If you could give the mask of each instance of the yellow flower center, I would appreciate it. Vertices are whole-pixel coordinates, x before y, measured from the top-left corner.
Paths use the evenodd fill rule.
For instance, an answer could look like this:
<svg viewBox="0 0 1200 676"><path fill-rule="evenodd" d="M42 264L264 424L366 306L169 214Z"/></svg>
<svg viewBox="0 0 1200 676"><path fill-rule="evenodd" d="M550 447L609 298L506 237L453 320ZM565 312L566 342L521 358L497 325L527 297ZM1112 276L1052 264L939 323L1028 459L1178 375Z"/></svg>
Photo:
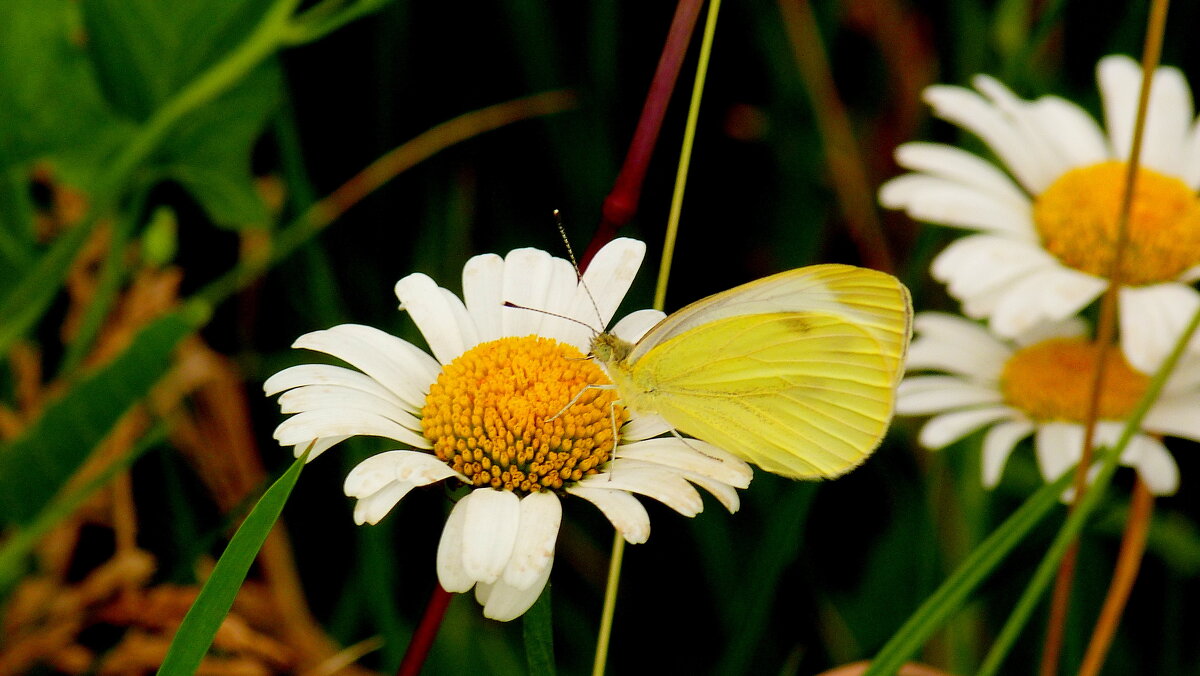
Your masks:
<svg viewBox="0 0 1200 676"><path fill-rule="evenodd" d="M1081 423L1086 421L1092 378L1100 351L1096 343L1082 338L1057 338L1043 341L1017 351L1005 364L1001 377L1001 390L1007 403L1037 421L1065 421ZM1149 377L1133 369L1116 346L1108 345L1104 351L1105 367L1104 384L1099 405L1098 418L1104 420L1121 420L1128 417L1148 386Z"/></svg>
<svg viewBox="0 0 1200 676"><path fill-rule="evenodd" d="M474 486L489 486L525 494L546 489L559 490L565 483L595 473L609 458L614 447L612 416L618 428L628 417L622 406L612 404L617 394L611 389L585 389L589 385L609 384L604 372L575 348L544 337L503 338L478 345L445 366L431 389L422 412L422 428L438 457L469 478ZM563 410L578 394L578 398L568 409Z"/></svg>
<svg viewBox="0 0 1200 676"><path fill-rule="evenodd" d="M1033 210L1034 221L1044 246L1066 265L1100 277L1109 276L1126 169L1126 164L1115 160L1067 171L1036 199ZM1129 219L1127 247L1123 254L1121 281L1129 285L1146 285L1175 279L1184 271L1200 262L1200 199L1182 180L1139 167Z"/></svg>

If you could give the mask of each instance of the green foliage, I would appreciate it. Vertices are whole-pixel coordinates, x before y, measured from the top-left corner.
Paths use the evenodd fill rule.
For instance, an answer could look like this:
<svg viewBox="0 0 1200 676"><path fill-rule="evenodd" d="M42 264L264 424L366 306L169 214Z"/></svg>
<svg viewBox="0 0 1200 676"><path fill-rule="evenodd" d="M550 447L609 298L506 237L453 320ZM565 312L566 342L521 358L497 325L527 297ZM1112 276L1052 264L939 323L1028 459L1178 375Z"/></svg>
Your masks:
<svg viewBox="0 0 1200 676"><path fill-rule="evenodd" d="M225 550L179 628L157 673L164 676L195 673L232 604L245 578L259 551L277 520L298 479L307 457L307 451L267 490L244 520Z"/></svg>
<svg viewBox="0 0 1200 676"><path fill-rule="evenodd" d="M181 314L169 314L143 329L125 352L77 384L66 396L54 403L18 438L0 447L0 523L26 524L38 514L130 408L144 397L167 369L175 346L196 327Z"/></svg>

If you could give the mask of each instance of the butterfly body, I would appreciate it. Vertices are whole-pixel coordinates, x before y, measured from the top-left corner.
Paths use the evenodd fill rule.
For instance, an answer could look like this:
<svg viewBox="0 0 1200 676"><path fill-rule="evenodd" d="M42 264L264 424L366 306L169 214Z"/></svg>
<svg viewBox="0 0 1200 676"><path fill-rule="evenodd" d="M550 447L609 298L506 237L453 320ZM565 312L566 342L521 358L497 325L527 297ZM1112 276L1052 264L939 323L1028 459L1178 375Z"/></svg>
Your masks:
<svg viewBox="0 0 1200 676"><path fill-rule="evenodd" d="M856 467L877 447L891 419L895 393L911 331L911 302L904 286L885 273L842 265L820 265L784 272L698 301L663 319L634 344L606 333L593 340L592 354L605 365L623 403L637 412L658 414L677 430L721 447L769 471L794 478L833 477Z"/></svg>

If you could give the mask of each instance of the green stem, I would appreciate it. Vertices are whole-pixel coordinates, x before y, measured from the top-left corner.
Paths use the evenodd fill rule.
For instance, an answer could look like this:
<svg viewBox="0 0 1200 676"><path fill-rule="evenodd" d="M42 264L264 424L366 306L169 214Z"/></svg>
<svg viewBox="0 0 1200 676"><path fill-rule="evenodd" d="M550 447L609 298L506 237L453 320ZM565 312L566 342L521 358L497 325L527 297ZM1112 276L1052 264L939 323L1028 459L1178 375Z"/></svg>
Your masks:
<svg viewBox="0 0 1200 676"><path fill-rule="evenodd" d="M1196 311L1172 352L1159 368L1133 414L1127 421L1116 444L1101 460L1101 468L1091 486L1067 519L1013 610L977 673L981 676L995 674L1023 628L1055 573L1059 562L1077 537L1087 518L1098 504L1115 471L1121 454L1134 435L1139 432L1141 423L1161 391L1200 322L1200 311Z"/></svg>
<svg viewBox="0 0 1200 676"><path fill-rule="evenodd" d="M1073 480L1072 472L1067 471L1055 481L1042 487L967 557L958 568L920 607L877 654L864 676L882 676L895 673L962 604L970 594L1058 502L1062 492ZM1155 400L1200 322L1200 310L1192 318L1173 350L1156 374L1112 449L1104 454L1102 468L1095 488L1086 494L1072 516L1066 521L1041 566L1052 573L1065 547L1060 549L1060 541L1069 542L1103 492L1101 481L1108 481L1123 450L1140 428L1141 422ZM1009 647L1007 643L1028 617L1022 606L1034 603L1041 590L1031 590L1039 579L1036 575L1008 622L1016 628L1005 627L985 662L986 669L996 667Z"/></svg>
<svg viewBox="0 0 1200 676"><path fill-rule="evenodd" d="M605 596L592 672L593 676L602 676L605 670L608 648L611 636L611 629L615 612L616 596L619 582L625 544L625 540L620 532L615 532L614 537Z"/></svg>
<svg viewBox="0 0 1200 676"><path fill-rule="evenodd" d="M0 305L0 316L5 318L0 333L0 355L4 353L36 323L61 287L71 264L90 235L99 219L118 203L131 176L141 164L149 158L177 122L191 111L220 95L282 44L288 28L288 20L299 0L277 0L247 40L194 80L156 111L135 136L110 163L108 171L94 191L95 199L86 217L79 224L57 240L51 248L21 280Z"/></svg>

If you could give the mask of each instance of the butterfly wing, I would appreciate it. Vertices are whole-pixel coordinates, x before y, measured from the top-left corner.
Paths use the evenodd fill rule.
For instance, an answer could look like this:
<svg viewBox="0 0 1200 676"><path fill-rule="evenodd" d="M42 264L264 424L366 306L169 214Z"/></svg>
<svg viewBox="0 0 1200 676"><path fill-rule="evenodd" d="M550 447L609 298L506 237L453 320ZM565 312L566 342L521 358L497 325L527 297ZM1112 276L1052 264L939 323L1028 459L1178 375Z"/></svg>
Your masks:
<svg viewBox="0 0 1200 676"><path fill-rule="evenodd" d="M679 430L723 448L771 472L794 478L832 477L859 465L878 445L892 416L897 365L902 346L884 350L876 336L903 332L906 321L896 309L898 326L870 328L848 320L841 314L807 311L746 314L706 320L651 347L627 367L636 394L628 399L632 407L655 411Z"/></svg>
<svg viewBox="0 0 1200 676"><path fill-rule="evenodd" d="M654 327L639 341L630 356L630 361L636 361L660 344L714 320L741 315L795 312L822 312L838 317L867 331L876 340L896 385L903 372L902 365L911 333L912 306L907 289L893 276L874 270L841 264L822 264L782 272L697 301L670 315Z"/></svg>

